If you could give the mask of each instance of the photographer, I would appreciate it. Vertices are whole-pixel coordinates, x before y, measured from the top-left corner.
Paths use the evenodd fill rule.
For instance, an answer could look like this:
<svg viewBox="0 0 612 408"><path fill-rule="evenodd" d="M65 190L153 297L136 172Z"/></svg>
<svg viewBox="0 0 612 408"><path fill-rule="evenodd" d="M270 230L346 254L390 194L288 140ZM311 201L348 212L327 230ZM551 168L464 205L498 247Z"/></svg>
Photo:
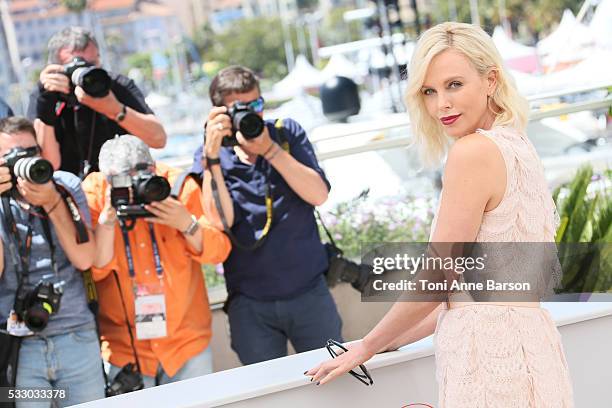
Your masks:
<svg viewBox="0 0 612 408"><path fill-rule="evenodd" d="M210 84L212 106L205 129L204 161L201 149L196 152L193 172L204 173L203 198L205 211L219 228L223 226L215 201L222 207L227 232L235 237L232 251L224 266L228 295L226 305L230 326L232 346L244 365L286 356L288 338L298 353L322 347L330 337L341 341L341 320L324 278L328 265L327 253L320 239L314 215L314 207L326 201L330 186L316 159L313 149L304 131L297 122L287 119L282 122L263 121L263 105L258 80L251 70L240 66L232 66L220 71Z"/></svg>
<svg viewBox="0 0 612 408"><path fill-rule="evenodd" d="M161 124L146 103L144 97L133 81L122 75L110 74L100 68L101 64L97 43L91 32L81 27L69 27L55 34L48 43L48 54L49 64L42 70L38 86L31 95L28 115L34 122L43 157L52 162L54 167L76 174L82 179L91 171L97 171L99 150L103 143L117 135L130 133L139 137L152 148L163 148L166 142L166 134Z"/></svg>
<svg viewBox="0 0 612 408"><path fill-rule="evenodd" d="M86 200L77 177L67 172L58 171L54 173L51 164L39 157L34 128L26 118L10 117L0 121L0 152L1 234L0 283L1 361L5 362L2 372L7 375L0 382L12 384L16 360L16 387L67 389L67 398L58 401L62 407L104 397L104 382L101 368L100 349L95 329L94 317L88 308L82 276L78 270L91 267L94 257L95 245L89 234L90 218Z"/></svg>
<svg viewBox="0 0 612 408"><path fill-rule="evenodd" d="M154 162L146 144L134 136L125 135L108 141L102 146L99 159L101 172L92 173L84 180L83 185L94 221L97 247L93 273L100 301L99 322L102 336L109 342L111 368L109 377L116 380L117 373L131 362L138 370L127 370L136 375L142 373L146 387L178 381L212 372L212 358L209 346L211 335L211 315L201 265L203 263L218 263L224 261L230 250L230 244L225 234L208 224L202 214L201 191L196 181L186 178L176 199L168 194L182 171ZM117 394L136 389L117 385Z"/></svg>

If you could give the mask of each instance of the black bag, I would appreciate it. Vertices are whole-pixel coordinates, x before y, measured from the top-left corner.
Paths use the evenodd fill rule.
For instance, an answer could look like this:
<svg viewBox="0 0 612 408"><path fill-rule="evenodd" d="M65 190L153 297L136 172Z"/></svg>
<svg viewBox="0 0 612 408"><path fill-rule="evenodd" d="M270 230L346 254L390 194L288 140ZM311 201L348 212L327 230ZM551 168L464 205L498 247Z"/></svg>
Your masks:
<svg viewBox="0 0 612 408"><path fill-rule="evenodd" d="M6 324L3 324L0 328L0 387L15 387L16 383L17 367L20 347L22 338L20 337L9 335L6 331ZM14 407L15 403L6 403L2 406L10 407Z"/></svg>

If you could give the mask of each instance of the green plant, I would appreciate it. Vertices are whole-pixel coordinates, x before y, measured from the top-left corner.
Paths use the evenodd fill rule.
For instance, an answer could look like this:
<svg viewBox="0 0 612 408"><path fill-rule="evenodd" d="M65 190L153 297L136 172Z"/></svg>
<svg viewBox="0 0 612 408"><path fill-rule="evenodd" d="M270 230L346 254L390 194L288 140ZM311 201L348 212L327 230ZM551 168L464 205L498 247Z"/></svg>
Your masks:
<svg viewBox="0 0 612 408"><path fill-rule="evenodd" d="M361 243L414 242L424 242L428 241L435 203L434 197L405 194L373 200L368 200L369 192L366 190L357 197L349 201L338 204L334 209L321 215L324 222L338 247L344 251L344 255L356 261L361 255ZM323 239L327 240L325 233L321 227L320 234Z"/></svg>
<svg viewBox="0 0 612 408"><path fill-rule="evenodd" d="M579 293L586 293L607 291L612 293L612 251L611 247L612 239L612 171L608 170L600 175L594 175L592 167L587 166L580 169L571 182L556 189L553 196L560 214L560 224L557 231L556 241L559 245L559 255L563 272L562 286L564 292Z"/></svg>
<svg viewBox="0 0 612 408"><path fill-rule="evenodd" d="M225 286L225 280L223 274L223 269L221 265L204 264L202 268L204 274L206 286L209 289L219 286Z"/></svg>

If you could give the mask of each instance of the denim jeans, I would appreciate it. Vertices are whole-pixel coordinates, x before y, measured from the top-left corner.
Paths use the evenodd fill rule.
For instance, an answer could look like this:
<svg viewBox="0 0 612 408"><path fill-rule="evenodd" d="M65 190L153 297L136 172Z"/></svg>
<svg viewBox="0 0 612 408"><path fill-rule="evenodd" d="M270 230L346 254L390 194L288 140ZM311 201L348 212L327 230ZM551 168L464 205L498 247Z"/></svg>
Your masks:
<svg viewBox="0 0 612 408"><path fill-rule="evenodd" d="M105 396L100 347L96 331L91 329L46 337L35 336L24 338L20 347L16 384L16 388L42 388L67 389L67 398L53 402L58 406L63 407L102 398ZM18 402L16 408L49 407L49 402Z"/></svg>
<svg viewBox="0 0 612 408"><path fill-rule="evenodd" d="M159 385L161 385L188 379L209 374L213 372L213 368L212 353L209 345L207 348L187 361L174 376L170 377L165 373L160 364L158 367L158 371ZM143 380L145 388L150 388L156 386L156 377L143 375ZM114 378L121 369L121 368L111 364L108 377L110 382Z"/></svg>
<svg viewBox="0 0 612 408"><path fill-rule="evenodd" d="M232 349L237 353L241 362L246 365L286 356L288 339L298 353L324 347L329 338L342 341L341 331L342 322L331 294L322 276L316 286L307 292L290 299L273 301L261 301L252 299L240 294L235 296L230 303L228 309Z"/></svg>

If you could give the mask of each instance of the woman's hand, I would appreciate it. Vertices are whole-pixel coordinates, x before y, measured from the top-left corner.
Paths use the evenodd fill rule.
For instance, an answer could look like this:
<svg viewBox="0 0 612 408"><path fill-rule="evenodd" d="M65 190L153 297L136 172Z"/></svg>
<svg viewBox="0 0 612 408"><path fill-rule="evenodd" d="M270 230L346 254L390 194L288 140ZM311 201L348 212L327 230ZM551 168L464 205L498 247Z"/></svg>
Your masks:
<svg viewBox="0 0 612 408"><path fill-rule="evenodd" d="M329 361L323 363L305 372L305 376L312 376L311 381L316 382L317 385L326 383L364 363L377 353L371 350L369 350L362 341L344 345L349 350L341 354L337 357Z"/></svg>

